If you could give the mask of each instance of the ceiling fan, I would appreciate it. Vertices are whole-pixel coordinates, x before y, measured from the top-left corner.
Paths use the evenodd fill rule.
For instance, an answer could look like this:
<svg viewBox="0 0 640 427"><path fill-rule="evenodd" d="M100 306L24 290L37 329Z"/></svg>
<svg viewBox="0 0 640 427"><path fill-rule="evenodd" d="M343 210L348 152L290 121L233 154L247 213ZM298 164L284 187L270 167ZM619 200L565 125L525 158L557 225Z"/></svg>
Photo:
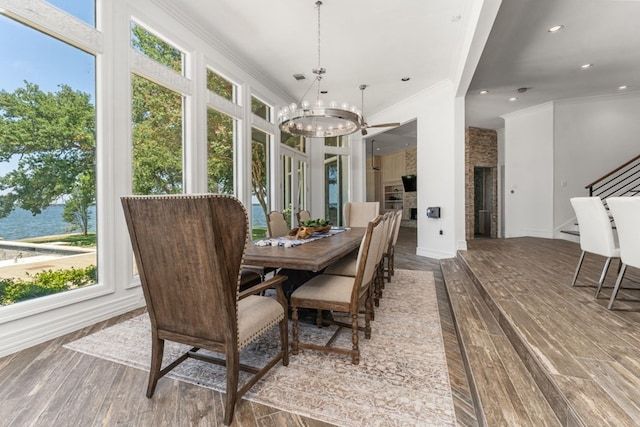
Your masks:
<svg viewBox="0 0 640 427"><path fill-rule="evenodd" d="M366 136L368 133L367 129L370 128L391 127L395 127L400 126L400 123L388 123L372 125L369 125L366 121L364 117L364 91L367 87L367 84L362 84L358 87L361 91L361 99L362 97L361 104L362 116L361 131L363 136ZM373 140L372 143L373 145Z"/></svg>

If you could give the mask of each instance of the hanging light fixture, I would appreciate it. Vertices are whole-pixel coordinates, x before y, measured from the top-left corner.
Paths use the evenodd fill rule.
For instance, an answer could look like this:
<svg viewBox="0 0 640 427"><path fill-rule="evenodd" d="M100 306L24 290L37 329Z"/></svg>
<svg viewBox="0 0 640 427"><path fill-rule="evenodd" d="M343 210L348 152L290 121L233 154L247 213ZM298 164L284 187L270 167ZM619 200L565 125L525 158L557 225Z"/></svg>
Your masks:
<svg viewBox="0 0 640 427"><path fill-rule="evenodd" d="M346 102L339 104L333 100L326 106L320 98L320 84L326 69L321 67L320 42L320 8L323 1L316 1L318 21L318 67L312 70L316 77L299 104L293 103L281 109L278 114L279 129L290 134L308 137L333 137L351 134L361 129L363 122L362 113L357 107ZM304 98L315 84L317 86L316 99L313 104Z"/></svg>

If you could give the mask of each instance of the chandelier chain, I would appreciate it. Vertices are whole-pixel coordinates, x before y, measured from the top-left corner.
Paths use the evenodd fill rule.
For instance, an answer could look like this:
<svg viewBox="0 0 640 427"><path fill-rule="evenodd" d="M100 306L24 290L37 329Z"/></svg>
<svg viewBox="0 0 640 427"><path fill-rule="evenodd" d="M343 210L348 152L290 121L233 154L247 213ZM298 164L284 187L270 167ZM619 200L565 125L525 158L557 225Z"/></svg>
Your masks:
<svg viewBox="0 0 640 427"><path fill-rule="evenodd" d="M320 100L320 84L322 77L323 70L321 66L321 8L322 2L318 0L316 3L317 11L317 36L318 40L317 53L318 54L317 81L316 100Z"/></svg>
<svg viewBox="0 0 640 427"><path fill-rule="evenodd" d="M317 0L316 4L318 11L318 23L317 27L318 45L317 51L318 57L318 70L322 69L321 68L321 24L320 7L322 4L322 2Z"/></svg>

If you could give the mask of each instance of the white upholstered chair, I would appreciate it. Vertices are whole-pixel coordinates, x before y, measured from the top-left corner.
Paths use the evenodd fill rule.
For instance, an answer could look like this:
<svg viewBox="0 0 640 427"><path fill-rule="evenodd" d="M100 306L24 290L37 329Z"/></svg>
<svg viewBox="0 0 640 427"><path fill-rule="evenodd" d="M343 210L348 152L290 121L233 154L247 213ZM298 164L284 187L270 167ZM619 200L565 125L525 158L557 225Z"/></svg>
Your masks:
<svg viewBox="0 0 640 427"><path fill-rule="evenodd" d="M606 260L600 277L595 295L597 297L600 291L604 281L612 259L620 257L620 250L616 241L613 230L611 221L606 209L599 197L577 197L569 199L576 214L580 235L580 244L582 251L572 282L572 286L575 286L586 252L606 257Z"/></svg>
<svg viewBox="0 0 640 427"><path fill-rule="evenodd" d="M305 210L302 210L297 213L297 217L298 225L299 225L304 221L310 221L311 219L311 215L309 211Z"/></svg>
<svg viewBox="0 0 640 427"><path fill-rule="evenodd" d="M638 268L640 268L640 197L613 197L607 199L607 203L613 216L618 233L620 247L621 267L609 301L608 309L612 309L613 304L628 266Z"/></svg>
<svg viewBox="0 0 640 427"><path fill-rule="evenodd" d="M346 202L343 207L344 225L347 227L367 227L368 222L374 219L379 214L380 206L379 202Z"/></svg>
<svg viewBox="0 0 640 427"><path fill-rule="evenodd" d="M267 216L267 222L269 234L270 237L277 237L286 236L290 230L289 225L288 225L282 212L275 211L271 211Z"/></svg>

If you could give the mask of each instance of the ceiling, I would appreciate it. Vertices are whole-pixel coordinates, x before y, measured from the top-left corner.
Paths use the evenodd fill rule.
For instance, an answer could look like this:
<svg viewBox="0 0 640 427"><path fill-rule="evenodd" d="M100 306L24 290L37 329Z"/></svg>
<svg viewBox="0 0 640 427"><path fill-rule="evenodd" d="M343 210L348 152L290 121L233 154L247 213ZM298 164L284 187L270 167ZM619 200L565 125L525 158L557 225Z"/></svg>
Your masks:
<svg viewBox="0 0 640 427"><path fill-rule="evenodd" d="M466 99L466 125L492 129L505 127L501 115L549 101L620 93L619 86L628 85L627 92L640 90L640 0L504 0L470 85ZM370 116L454 74L462 47L465 27L472 0L323 0L321 10L321 66L327 69L321 88L328 91L323 100L347 101L361 108L363 93L358 89L361 84L369 85L364 93L364 115ZM186 23L206 40L242 65L243 69L279 96L299 101L308 90L314 76L310 70L318 66L316 0L235 0L203 2L199 0L154 0L172 15ZM412 134L415 145L415 122L369 138L374 139L382 154L405 148ZM553 25L564 25L564 29L556 33L547 32ZM298 73L304 74L307 80L297 81L292 77ZM594 65L585 71L579 67L587 62ZM480 90L488 90L487 95L479 95ZM518 88L527 88L520 94Z"/></svg>

